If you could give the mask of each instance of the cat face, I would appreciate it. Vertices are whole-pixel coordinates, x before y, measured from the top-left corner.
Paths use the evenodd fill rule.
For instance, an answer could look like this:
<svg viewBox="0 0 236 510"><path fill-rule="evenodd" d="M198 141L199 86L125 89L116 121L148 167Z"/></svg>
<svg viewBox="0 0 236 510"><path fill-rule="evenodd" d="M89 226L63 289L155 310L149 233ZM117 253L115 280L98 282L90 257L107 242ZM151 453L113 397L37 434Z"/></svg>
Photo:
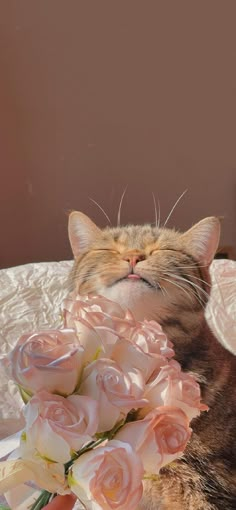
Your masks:
<svg viewBox="0 0 236 510"><path fill-rule="evenodd" d="M150 225L138 226L132 225L101 230L84 214L77 212L72 212L69 219L69 236L75 260L73 276L77 292L81 295L86 295L90 293L99 294L118 302L132 311L138 320L149 319L160 320L190 309L197 311L202 311L207 299L209 291L209 282L208 267L212 260L218 245L220 229L218 219L213 217L203 220L183 234L170 229L157 228Z"/></svg>

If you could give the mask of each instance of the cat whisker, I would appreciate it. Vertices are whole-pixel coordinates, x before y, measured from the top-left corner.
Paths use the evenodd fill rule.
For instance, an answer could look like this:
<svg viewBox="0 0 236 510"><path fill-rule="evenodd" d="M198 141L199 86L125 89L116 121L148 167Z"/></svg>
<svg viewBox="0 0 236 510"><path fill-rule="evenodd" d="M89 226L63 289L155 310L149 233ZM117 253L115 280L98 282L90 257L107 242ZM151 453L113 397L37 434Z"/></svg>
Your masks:
<svg viewBox="0 0 236 510"><path fill-rule="evenodd" d="M171 276L182 281L187 284L191 285L192 287L196 289L196 293L198 289L199 291L203 292L202 293L207 299L207 301L209 297L206 291L201 287L194 282L190 281L192 280L187 280L183 277L179 276L181 275L177 275L174 273L170 273L168 270L168 273L165 273L169 276ZM190 275L189 275L190 277L192 276ZM187 274L186 276L188 276Z"/></svg>
<svg viewBox="0 0 236 510"><path fill-rule="evenodd" d="M163 296L167 296L169 300L170 297L168 292L167 289L165 289L159 282L159 287L156 288L157 292L159 290L161 290Z"/></svg>
<svg viewBox="0 0 236 510"><path fill-rule="evenodd" d="M190 289L187 285L186 279L185 281L183 278L183 282L188 289L187 291L182 284L182 286L178 284L172 280L167 278L163 278L165 277L161 275L159 278L160 279L167 282L172 284L185 292L185 294L189 297L190 293L191 295L198 299L198 296L192 291ZM166 276L170 276L171 279L173 277L173 275L163 271L163 274ZM146 271L147 274L152 271L149 271L147 268ZM158 280L158 285L160 285L159 281ZM202 307L202 302L201 305Z"/></svg>
<svg viewBox="0 0 236 510"><path fill-rule="evenodd" d="M100 206L100 204L93 199L94 198L89 197L89 200L93 202L103 213L106 218L110 224L111 226L111 221L104 209Z"/></svg>
<svg viewBox="0 0 236 510"><path fill-rule="evenodd" d="M193 269L204 268L208 268L208 264L205 264L201 265L196 262L197 263L193 265L189 265L179 266L178 264L178 268L183 269Z"/></svg>
<svg viewBox="0 0 236 510"><path fill-rule="evenodd" d="M158 230L160 226L160 205L159 198L157 202L156 204L156 199L154 194L152 191L153 203L154 201L155 218L155 225ZM158 202L158 215L157 212L157 204Z"/></svg>
<svg viewBox="0 0 236 510"><path fill-rule="evenodd" d="M181 290L183 290L183 293L184 291L186 295L187 294L188 298L190 293L188 288L188 292L183 286L177 284L177 283L170 279L166 278L162 276L161 275L160 279L169 283L173 285Z"/></svg>
<svg viewBox="0 0 236 510"><path fill-rule="evenodd" d="M80 274L80 278L83 279L88 279L95 278L99 273L96 274L96 273L89 271L81 271ZM72 283L75 283L78 278L77 269L76 269L71 273L70 277L72 281Z"/></svg>
<svg viewBox="0 0 236 510"><path fill-rule="evenodd" d="M157 292L161 291L162 295L163 293L163 296L166 291L166 289L164 289L159 283L157 284L152 284L152 286L156 292Z"/></svg>
<svg viewBox="0 0 236 510"><path fill-rule="evenodd" d="M166 219L164 224L163 227L164 228L169 220L175 209L178 204L182 198L187 192L188 190L186 189L179 197L175 203Z"/></svg>
<svg viewBox="0 0 236 510"><path fill-rule="evenodd" d="M201 299L201 298L188 288L188 290L187 291L185 287L188 285L183 286L178 284L171 279L165 278L163 276L159 277L164 281L165 281L173 285L183 291L187 296L191 298L191 295L195 297L201 306L202 307L204 308L204 304Z"/></svg>
<svg viewBox="0 0 236 510"><path fill-rule="evenodd" d="M155 196L153 192L152 193L153 201L154 205L155 217L155 225L157 228L157 221L158 223L157 216L157 209Z"/></svg>
<svg viewBox="0 0 236 510"><path fill-rule="evenodd" d="M191 294L192 293L201 305L201 306L205 307L206 302L205 302L201 296L200 294L199 296L198 290L202 291L203 294L206 299L207 297L207 300L205 301L208 301L208 295L203 289L192 282L186 280L182 277L175 274L170 274L169 272L165 273L165 274L171 278L174 278L179 280L182 282L183 282L184 286L189 288L189 284L193 288L191 289L195 289L195 292L192 290ZM183 285L181 286L180 286L183 290Z"/></svg>
<svg viewBox="0 0 236 510"><path fill-rule="evenodd" d="M186 276L191 277L189 278L193 278L203 283L210 288L211 288L211 285L203 279L200 278L193 275L191 275L187 273L186 272Z"/></svg>
<svg viewBox="0 0 236 510"><path fill-rule="evenodd" d="M192 278L197 280L201 282L205 285L207 285L210 289L211 287L211 285L203 279L198 277L192 274L186 273L185 272L186 277ZM168 273L172 275L176 275L176 273L174 271L168 270ZM178 266L179 269L182 269L180 268L182 267ZM184 266L183 269L185 269ZM194 283L193 281L192 283Z"/></svg>
<svg viewBox="0 0 236 510"><path fill-rule="evenodd" d="M120 225L121 209L123 201L125 195L127 190L127 185L123 192L121 197L119 206L118 210L117 221L117 226L121 226Z"/></svg>

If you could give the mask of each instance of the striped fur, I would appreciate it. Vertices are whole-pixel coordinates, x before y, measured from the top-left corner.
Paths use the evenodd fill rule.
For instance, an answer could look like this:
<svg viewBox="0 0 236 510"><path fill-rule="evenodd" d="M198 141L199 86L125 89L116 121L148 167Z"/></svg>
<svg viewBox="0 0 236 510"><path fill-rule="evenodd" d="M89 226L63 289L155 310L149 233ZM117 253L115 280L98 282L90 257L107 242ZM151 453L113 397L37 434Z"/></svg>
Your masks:
<svg viewBox="0 0 236 510"><path fill-rule="evenodd" d="M164 330L174 344L177 358L184 370L195 373L201 385L204 402L209 405L211 411L192 421L193 435L183 458L168 467L162 469L158 481L145 483L145 491L140 510L232 510L236 508L236 452L235 445L236 413L235 409L236 395L235 387L236 365L236 357L224 349L211 332L205 320L204 312L210 291L209 265L217 248L219 237L219 221L215 218L209 218L200 222L184 234L172 230L153 227L149 225L99 229L83 213L72 213L69 225L69 235L75 259L72 281L79 294L98 293L116 301L132 310L137 319L154 319L161 323ZM131 280L126 278L131 269L126 259L131 255L138 255L141 259L132 270L140 276L140 280Z"/></svg>

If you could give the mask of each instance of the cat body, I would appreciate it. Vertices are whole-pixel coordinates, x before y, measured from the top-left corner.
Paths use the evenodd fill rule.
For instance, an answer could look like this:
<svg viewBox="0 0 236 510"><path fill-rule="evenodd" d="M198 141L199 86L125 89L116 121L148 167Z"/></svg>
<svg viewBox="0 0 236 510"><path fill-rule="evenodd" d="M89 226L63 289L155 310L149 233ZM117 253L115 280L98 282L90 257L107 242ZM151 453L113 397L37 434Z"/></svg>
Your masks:
<svg viewBox="0 0 236 510"><path fill-rule="evenodd" d="M209 406L209 410L191 422L193 433L183 457L174 463L162 469L158 481L145 481L145 488L140 510L236 510L236 449L235 445L236 427L236 357L225 349L214 336L207 323L204 314L210 291L209 267L218 246L220 231L219 221L215 218L206 218L183 234L170 229L164 229L147 225L100 229L86 216L81 213L73 212L69 220L69 236L75 259L73 279L77 291L80 295L99 294L115 301L131 310L137 320L155 320L161 324L165 333L173 343L177 359L184 370L195 374L201 387L203 401Z"/></svg>

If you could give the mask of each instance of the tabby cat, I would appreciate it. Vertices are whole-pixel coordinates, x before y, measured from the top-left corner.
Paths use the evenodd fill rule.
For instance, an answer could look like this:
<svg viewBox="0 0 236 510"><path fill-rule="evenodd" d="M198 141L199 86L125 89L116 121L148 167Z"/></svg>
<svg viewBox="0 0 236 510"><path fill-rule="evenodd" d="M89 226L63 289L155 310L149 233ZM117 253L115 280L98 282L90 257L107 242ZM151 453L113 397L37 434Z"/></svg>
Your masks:
<svg viewBox="0 0 236 510"><path fill-rule="evenodd" d="M97 293L113 300L130 309L138 320L153 319L159 322L170 339L174 344L177 360L181 363L182 369L196 374L201 386L203 400L211 409L192 421L193 435L183 457L168 467L162 468L158 481L146 482L143 499L139 508L143 510L236 510L236 449L235 445L236 427L236 392L235 388L236 368L236 357L225 349L214 336L205 319L204 310L209 297L210 287L209 267L218 246L220 231L219 219L212 217L202 220L184 234L171 229L154 227L150 225L99 229L87 216L78 212L72 212L69 219L69 236L75 260L73 278L79 294Z"/></svg>

